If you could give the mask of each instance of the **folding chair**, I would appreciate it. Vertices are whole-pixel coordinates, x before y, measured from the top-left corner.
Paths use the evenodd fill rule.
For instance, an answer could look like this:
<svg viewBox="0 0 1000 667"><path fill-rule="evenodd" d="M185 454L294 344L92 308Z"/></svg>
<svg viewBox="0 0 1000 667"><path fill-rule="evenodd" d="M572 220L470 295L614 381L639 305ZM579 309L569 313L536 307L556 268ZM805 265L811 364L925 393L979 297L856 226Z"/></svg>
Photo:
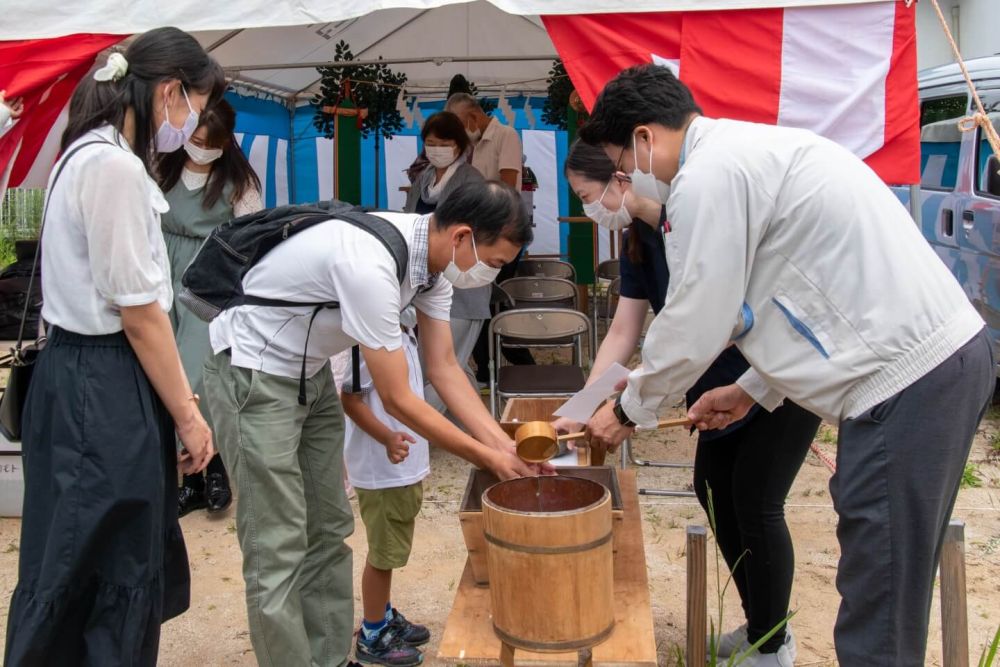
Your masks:
<svg viewBox="0 0 1000 667"><path fill-rule="evenodd" d="M513 300L516 308L563 308L576 309L578 305L578 291L575 283L563 278L539 277L516 277L504 281L500 286Z"/></svg>
<svg viewBox="0 0 1000 667"><path fill-rule="evenodd" d="M607 292L602 293L598 286L605 281L611 283L620 278L620 259L610 259L599 263L595 272L595 284L592 293L591 308L594 330L594 339L599 343L597 327L601 314L608 311L608 302L609 296ZM612 316L614 311L610 310Z"/></svg>
<svg viewBox="0 0 1000 667"><path fill-rule="evenodd" d="M492 415L496 418L500 413L500 403L507 398L520 397L570 397L584 387L586 378L584 370L585 360L583 348L584 337L588 339L588 349L592 349L590 318L578 311L564 308L529 308L512 310L496 315L491 322L489 340L490 404ZM502 345L536 348L569 348L573 350L572 364L500 365L497 354ZM586 357L587 366L591 359Z"/></svg>
<svg viewBox="0 0 1000 667"><path fill-rule="evenodd" d="M621 294L621 278L614 278L609 285L605 293L601 296L600 303L601 308L594 311L593 320L594 338L598 346L600 345L600 333L598 327L600 321L605 322L605 336L616 311Z"/></svg>
<svg viewBox="0 0 1000 667"><path fill-rule="evenodd" d="M630 464L639 467L684 469L694 469L693 463L673 463L647 460L637 457L632 448L631 438L627 438L620 447L620 463L622 470L627 469ZM643 495L665 497L696 497L694 491L675 489L638 488L638 494Z"/></svg>
<svg viewBox="0 0 1000 667"><path fill-rule="evenodd" d="M536 277L559 278L565 279L575 284L576 282L576 272L575 267L571 264L561 260L540 258L538 259L526 258L519 262L515 275L518 277Z"/></svg>

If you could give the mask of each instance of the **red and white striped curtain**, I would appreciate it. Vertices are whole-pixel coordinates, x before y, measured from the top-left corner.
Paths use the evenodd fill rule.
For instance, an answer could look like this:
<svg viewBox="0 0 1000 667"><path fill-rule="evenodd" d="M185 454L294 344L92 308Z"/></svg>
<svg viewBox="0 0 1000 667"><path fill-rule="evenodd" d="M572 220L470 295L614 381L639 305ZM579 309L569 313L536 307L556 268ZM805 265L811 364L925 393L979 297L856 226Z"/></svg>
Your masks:
<svg viewBox="0 0 1000 667"><path fill-rule="evenodd" d="M657 62L671 67L690 88L706 115L810 129L843 145L865 160L889 184L919 183L919 132L914 11L901 0L852 5L723 11L544 16L544 23L584 104L590 108L604 84L625 67L644 62Z"/></svg>

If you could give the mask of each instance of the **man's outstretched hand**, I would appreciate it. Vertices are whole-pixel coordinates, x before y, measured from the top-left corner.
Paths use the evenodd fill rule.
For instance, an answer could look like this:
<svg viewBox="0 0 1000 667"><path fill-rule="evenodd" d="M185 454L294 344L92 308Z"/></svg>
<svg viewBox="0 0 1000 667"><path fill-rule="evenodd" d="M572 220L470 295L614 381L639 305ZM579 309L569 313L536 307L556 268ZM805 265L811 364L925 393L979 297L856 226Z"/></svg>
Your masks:
<svg viewBox="0 0 1000 667"><path fill-rule="evenodd" d="M688 417L700 431L711 430L724 428L730 424L744 417L754 404L754 400L739 386L732 384L727 386L714 389L705 393L692 405L688 412Z"/></svg>

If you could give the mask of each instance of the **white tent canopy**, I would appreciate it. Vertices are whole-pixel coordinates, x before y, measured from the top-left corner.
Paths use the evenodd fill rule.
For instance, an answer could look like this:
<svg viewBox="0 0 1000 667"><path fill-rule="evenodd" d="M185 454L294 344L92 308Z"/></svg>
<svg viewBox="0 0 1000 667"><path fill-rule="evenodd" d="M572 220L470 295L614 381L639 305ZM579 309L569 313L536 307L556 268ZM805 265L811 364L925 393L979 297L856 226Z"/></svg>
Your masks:
<svg viewBox="0 0 1000 667"><path fill-rule="evenodd" d="M207 2L203 0L65 0L37 0L6 3L0 23L0 40L47 38L79 33L134 34L165 25L172 25L188 31L222 30L320 24L343 21L367 15L378 10L404 8L419 10L461 4L463 0L246 0L239 2ZM864 3L871 0L487 0L491 4L508 13L519 15L604 13L742 9L768 7L792 7ZM504 38L498 31L496 38Z"/></svg>
<svg viewBox="0 0 1000 667"><path fill-rule="evenodd" d="M558 54L538 17L507 14L485 0L480 1L431 9L385 9L358 18L313 25L195 32L195 36L217 58L237 84L241 83L288 98L309 99L318 89L319 76L313 65L333 61L335 45L342 40L348 43L357 61L385 58L393 70L407 74L406 94L442 98L453 75L462 73L484 93L496 95L509 83L507 94L545 94L547 73Z"/></svg>

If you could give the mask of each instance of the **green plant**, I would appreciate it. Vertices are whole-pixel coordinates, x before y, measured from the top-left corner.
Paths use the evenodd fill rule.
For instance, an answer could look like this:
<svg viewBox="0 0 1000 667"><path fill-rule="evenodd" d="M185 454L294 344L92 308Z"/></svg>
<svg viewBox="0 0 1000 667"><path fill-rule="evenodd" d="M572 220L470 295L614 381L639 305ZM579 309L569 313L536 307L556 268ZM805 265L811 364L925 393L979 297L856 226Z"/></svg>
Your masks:
<svg viewBox="0 0 1000 667"><path fill-rule="evenodd" d="M973 463L967 463L965 466L960 484L960 488L978 488L982 486L982 481L978 473L978 466Z"/></svg>
<svg viewBox="0 0 1000 667"><path fill-rule="evenodd" d="M818 440L823 443L833 445L837 443L838 437L837 429L824 423L820 429L817 435Z"/></svg>
<svg viewBox="0 0 1000 667"><path fill-rule="evenodd" d="M567 111L571 94L574 90L574 86L568 75L561 59L555 59L548 75L548 86L547 97L544 103L542 117L544 122L553 125L562 130L566 130L568 126Z"/></svg>
<svg viewBox="0 0 1000 667"><path fill-rule="evenodd" d="M1000 646L1000 626L998 626L997 630L990 644L983 650L978 665L980 667L992 667Z"/></svg>
<svg viewBox="0 0 1000 667"><path fill-rule="evenodd" d="M987 460L996 460L1000 459L1000 432L994 433L988 438L987 445Z"/></svg>
<svg viewBox="0 0 1000 667"><path fill-rule="evenodd" d="M42 216L45 193L44 189L11 188L6 191L0 203L0 268L5 267L16 261L15 250L15 243L20 240L37 239Z"/></svg>

